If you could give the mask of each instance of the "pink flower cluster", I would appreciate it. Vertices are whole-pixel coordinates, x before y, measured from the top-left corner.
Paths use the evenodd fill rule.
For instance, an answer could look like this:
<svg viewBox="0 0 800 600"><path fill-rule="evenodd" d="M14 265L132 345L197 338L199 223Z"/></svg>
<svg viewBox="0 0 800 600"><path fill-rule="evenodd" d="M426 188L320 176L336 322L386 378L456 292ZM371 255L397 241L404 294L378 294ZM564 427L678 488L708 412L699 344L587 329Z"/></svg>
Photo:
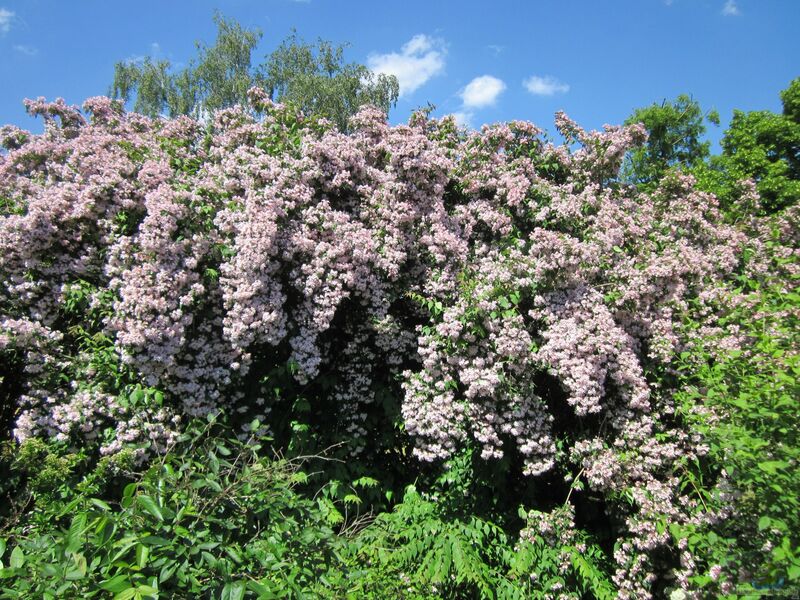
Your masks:
<svg viewBox="0 0 800 600"><path fill-rule="evenodd" d="M380 386L389 386L399 398L405 428L419 460L440 461L470 443L489 461L514 448L524 459L524 474L535 477L553 469L558 460L553 415L539 383L544 375L556 379L575 418L597 420L567 451L594 491L616 498L629 491L628 531L617 555L619 587L631 596L645 595L654 577L652 557L667 543L657 519L679 522L688 514L671 471L673 461L702 452L702 442L663 423L672 412L671 395L652 375L669 369L671 358L700 337L680 326L689 311L700 311L712 328L724 278L737 266L746 237L720 219L715 197L696 191L691 177L673 176L650 195L615 180L625 152L646 137L638 125L587 133L561 113L555 120L567 144L548 145L534 125L517 121L460 134L451 119L431 120L416 114L408 125L388 127L384 114L367 108L354 117L351 135L269 103L260 119L237 107L218 112L203 125L189 119L155 120L124 112L117 102L95 97L84 105L89 118L61 102L30 101L28 110L48 120L41 136L4 127L0 172L0 351L25 353L25 387L15 432L18 439L39 435L92 441L106 428L104 451L117 450L124 442L150 440L154 449L165 446L182 416L203 415L226 408L267 419L272 396L266 392L271 371L285 366L301 390L325 382L339 429L359 452L368 444L367 420ZM64 289L83 281L114 297L104 326L121 364L141 382L165 393L166 407L133 414L119 402L118 393L87 370L70 367L86 360L63 329ZM53 387L59 370L74 377L71 387Z"/></svg>

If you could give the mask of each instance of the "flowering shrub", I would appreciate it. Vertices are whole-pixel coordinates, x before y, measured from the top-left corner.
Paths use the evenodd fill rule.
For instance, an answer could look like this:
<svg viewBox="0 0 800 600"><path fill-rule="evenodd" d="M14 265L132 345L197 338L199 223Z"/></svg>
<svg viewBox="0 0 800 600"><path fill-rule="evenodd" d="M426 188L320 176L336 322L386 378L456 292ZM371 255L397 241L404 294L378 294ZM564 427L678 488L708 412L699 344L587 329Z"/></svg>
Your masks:
<svg viewBox="0 0 800 600"><path fill-rule="evenodd" d="M16 385L13 433L18 441L45 436L114 454L125 444L136 444L140 461L172 444L183 420L224 410L269 424L279 439L285 398L304 398L330 440L345 440L352 454L380 455L376 440L399 412L409 448L420 461L446 461L465 448L474 448L484 461L502 460L527 478L560 477L572 493L599 495L617 524L612 578L622 597L642 597L690 581L695 562L690 552L674 550L670 531L716 521L724 516L684 490L678 467L704 457L709 447L676 416L674 358L717 333L712 353L739 347L746 338L716 321L737 300L726 293L726 280L738 267L748 237L722 219L714 196L696 190L691 176L671 175L649 194L616 180L625 152L646 139L639 125L587 132L560 113L555 122L566 143L554 146L530 123L510 122L463 134L449 118L435 121L417 113L407 125L389 127L382 112L366 108L353 117L351 134L341 134L327 122L291 113L254 90L250 96L259 118L239 108L218 111L205 124L185 118L158 121L126 112L106 97L89 99L81 112L60 102L30 101L27 108L47 121L42 136L4 127L0 174L0 350L9 359L4 376ZM545 541L554 536L579 542L573 511L561 507L551 518L529 512L524 538ZM684 326L694 318L702 328Z"/></svg>
<svg viewBox="0 0 800 600"><path fill-rule="evenodd" d="M788 593L800 578L800 479L796 473L800 452L797 438L800 395L800 344L798 324L800 297L796 288L798 260L797 241L797 207L792 207L754 229L748 243L752 246L744 273L738 279L735 307L721 320L723 328L740 332L748 339L748 345L709 357L700 350L682 355L683 384L676 397L693 430L704 436L711 450L705 464L688 465L683 477L684 485L693 487L709 506L715 505L728 517L718 524L690 523L684 528L673 527L687 554L705 558L691 578L691 586L717 590L734 597L750 594ZM714 494L705 489L704 482L722 470L726 483Z"/></svg>

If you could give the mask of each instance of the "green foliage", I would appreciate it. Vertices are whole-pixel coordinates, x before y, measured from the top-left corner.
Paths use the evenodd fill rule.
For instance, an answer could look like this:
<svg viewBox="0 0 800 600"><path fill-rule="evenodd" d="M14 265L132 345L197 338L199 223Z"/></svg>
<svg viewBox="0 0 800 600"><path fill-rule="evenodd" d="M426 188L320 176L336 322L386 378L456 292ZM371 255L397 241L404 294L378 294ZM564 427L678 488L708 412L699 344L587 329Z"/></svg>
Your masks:
<svg viewBox="0 0 800 600"><path fill-rule="evenodd" d="M709 156L710 141L700 141L706 130L704 120L719 126L719 114L715 111L710 111L704 114L698 102L688 95L680 95L673 101L667 101L638 109L626 120L625 124L643 123L649 133L646 145L629 153L623 172L623 177L627 180L641 184L656 183L670 168L678 166L685 168L697 165Z"/></svg>
<svg viewBox="0 0 800 600"><path fill-rule="evenodd" d="M800 123L800 77L793 79L786 89L780 92L783 109L783 116L791 120L796 123Z"/></svg>
<svg viewBox="0 0 800 600"><path fill-rule="evenodd" d="M705 569L719 564L729 580L734 580L739 569L744 569L746 580L752 583L751 592L797 584L800 580L800 474L796 466L800 463L800 356L796 353L800 343L797 308L800 304L800 293L787 290L787 282L765 282L743 277L739 284L751 292L752 301L726 316L728 325L741 330L748 340L745 350L732 352L720 360L698 352L684 354L685 387L679 397L683 404L684 415L692 424L694 430L708 441L710 449L706 462L690 465L683 475L687 491L699 499L704 506L731 516L714 525L700 525L673 529L672 535L687 542L689 549L708 559ZM701 569L693 580L697 586L708 586L711 582L707 570Z"/></svg>
<svg viewBox="0 0 800 600"><path fill-rule="evenodd" d="M217 28L217 38L213 47L197 42L199 56L181 71L173 72L170 62L165 60L156 61L149 57L140 62L116 62L114 79L110 92L112 96L127 101L135 94L134 110L150 116L156 116L166 113L172 116L184 114L198 114L212 110L246 103L246 92L250 87L261 84L259 76L251 70L251 54L261 37L260 31L245 29L235 21L227 20L218 13L213 17Z"/></svg>
<svg viewBox="0 0 800 600"><path fill-rule="evenodd" d="M771 213L800 201L800 118L797 108L800 103L800 77L781 93L784 109L782 114L776 114L769 111L756 111L750 112L734 111L734 116L722 142L723 153L715 167L730 171L730 178L741 179L749 178L755 181L765 211ZM725 200L727 190L718 190Z"/></svg>
<svg viewBox="0 0 800 600"><path fill-rule="evenodd" d="M203 110L212 111L239 103L243 103L249 88L262 83L260 76L251 69L251 55L261 37L261 31L244 29L241 25L233 20L227 20L218 13L213 17L218 30L215 44L209 47L198 41L199 56L193 70L187 69L180 73L183 79L178 78L178 87L187 90L197 89L196 98L200 99ZM195 97L184 95L187 100L186 107L181 107L183 115L189 112L188 97L196 101Z"/></svg>
<svg viewBox="0 0 800 600"><path fill-rule="evenodd" d="M503 531L493 524L475 517L462 520L445 518L436 503L420 495L411 485L406 491L403 501L390 513L384 513L358 537L358 555L363 563L380 565L377 569L365 574L362 584L366 590L383 587L386 581L397 581L414 597L479 598L494 598L499 585L508 590L513 589L506 575L511 548ZM525 597L524 581L516 595L503 597Z"/></svg>
<svg viewBox="0 0 800 600"><path fill-rule="evenodd" d="M62 476L37 477L33 510L19 517L19 524L5 532L2 543L11 553L0 571L0 598L82 598L107 597L110 592L117 598L189 597L318 597L303 591L333 586L324 576L337 555L337 542L319 502L296 495L292 488L308 479L297 462L264 459L261 445L254 440L240 441L211 422L206 427L191 427L172 450L142 473L126 472L119 462L114 464L115 473L130 482L116 490L105 490L105 484L113 481L108 460L97 468L105 472L88 474L77 486L69 475L71 464L63 464ZM20 459L21 469L42 455L49 457L53 453L41 444L25 447Z"/></svg>
<svg viewBox="0 0 800 600"><path fill-rule="evenodd" d="M611 597L605 555L582 535L559 547L536 535L520 540L486 518L477 517L463 502L471 487L466 461L456 461L451 472L437 481L435 494L422 493L410 485L394 510L373 517L360 511L363 491L379 489L380 481L364 476L346 485L330 478L318 489L314 475L301 470L304 460L265 459L263 442L251 437L243 441L213 420L193 425L162 458L140 472L135 471L132 451L102 459L92 469L86 456L36 439L25 443L18 451L14 469L25 479L26 500L0 530L0 598L149 598L166 597L251 598L544 598L555 589L600 598Z"/></svg>
<svg viewBox="0 0 800 600"><path fill-rule="evenodd" d="M545 598L556 592L602 599L614 597L614 588L610 581L603 552L583 539L574 544L553 545L539 536L516 541L491 522L472 515L457 517L431 495L421 493L413 486L409 486L401 503L391 512L383 513L353 541L359 564L371 565L358 579L358 592L365 597L378 590L391 590L400 597L417 598L486 598L509 599Z"/></svg>
<svg viewBox="0 0 800 600"><path fill-rule="evenodd" d="M783 109L782 114L765 111L744 112L736 110L721 142L723 153L717 156L709 156L710 143L702 140L706 130L705 121L719 125L719 116L716 111L703 112L698 102L683 94L673 101L636 109L625 123L643 122L649 135L647 145L629 153L622 174L624 179L633 183L648 185L655 183L670 169L678 167L696 177L700 188L715 194L723 208L735 219L762 211L769 214L797 203L800 196L800 77L780 93ZM755 204L753 195L743 183L744 179L755 181L761 207Z"/></svg>
<svg viewBox="0 0 800 600"><path fill-rule="evenodd" d="M180 100L177 96L178 90L174 89L172 79L169 73L170 63L164 60L155 62L152 58L148 57L139 63L133 62L120 62L115 64L114 81L113 86L109 91L110 96L127 101L135 91L134 110L146 115L158 116L166 107L170 114L183 114L179 111L183 106Z"/></svg>
<svg viewBox="0 0 800 600"><path fill-rule="evenodd" d="M364 65L344 62L343 53L345 46L335 44L319 39L315 46L306 42L293 33L269 56L265 65L265 86L271 98L297 107L307 114L320 115L330 119L342 130L347 129L348 119L363 105L370 104L387 111L395 102L399 93L399 86L396 77L382 74L375 75Z"/></svg>
<svg viewBox="0 0 800 600"><path fill-rule="evenodd" d="M198 42L198 57L182 70L174 70L169 61L148 57L138 62L117 62L110 92L112 96L127 101L134 98L134 110L150 116L165 114L203 116L215 110L239 104L249 107L248 90L253 87L264 88L273 101L287 103L310 115L325 116L343 130L348 127L348 119L363 105L372 104L388 112L398 98L399 86L396 77L373 73L362 64L344 62L344 46L321 40L311 45L292 33L261 64L253 65L252 54L262 36L261 30L243 28L240 24L217 13L214 18L217 29L217 39L212 47Z"/></svg>

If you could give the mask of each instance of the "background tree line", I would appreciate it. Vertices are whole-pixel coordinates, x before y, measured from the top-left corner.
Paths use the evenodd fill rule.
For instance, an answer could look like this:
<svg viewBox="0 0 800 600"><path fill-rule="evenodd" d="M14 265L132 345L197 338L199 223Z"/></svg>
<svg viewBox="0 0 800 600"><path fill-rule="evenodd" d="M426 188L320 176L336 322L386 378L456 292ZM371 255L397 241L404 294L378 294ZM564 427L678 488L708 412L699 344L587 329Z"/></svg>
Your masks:
<svg viewBox="0 0 800 600"><path fill-rule="evenodd" d="M386 112L395 105L399 92L397 77L372 73L365 65L344 62L345 44L336 44L321 39L314 43L307 43L294 32L260 63L254 64L252 54L263 35L260 30L243 28L240 24L217 13L214 18L217 28L217 38L212 46L197 41L198 54L185 68L177 69L167 60L158 60L148 57L141 61L121 61L116 64L110 92L113 97L133 102L133 109L149 116L166 115L172 117L180 115L202 116L216 110L237 105L249 106L247 91L253 87L262 87L273 101L290 104L308 114L323 116L331 120L341 129L346 129L348 119L364 104L374 105Z"/></svg>

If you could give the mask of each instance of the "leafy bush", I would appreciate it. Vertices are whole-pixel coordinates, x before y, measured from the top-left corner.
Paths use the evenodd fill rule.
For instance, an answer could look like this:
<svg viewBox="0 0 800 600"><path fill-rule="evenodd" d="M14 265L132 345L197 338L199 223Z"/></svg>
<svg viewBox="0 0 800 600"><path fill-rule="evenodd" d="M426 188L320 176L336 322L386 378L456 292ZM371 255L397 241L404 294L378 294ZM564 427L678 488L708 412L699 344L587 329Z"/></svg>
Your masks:
<svg viewBox="0 0 800 600"><path fill-rule="evenodd" d="M207 121L148 119L102 97L86 101L87 116L62 102L30 101L27 108L47 121L42 136L4 128L6 151L0 160L0 345L4 415L29 464L44 463L42 473L13 471L6 494L23 513L11 521L7 594L99 594L105 584L119 594L307 594L486 595L659 596L711 580L770 582L795 573L788 496L761 490L766 478L747 480L751 463L768 475L791 478L794 442L776 447L776 430L762 424L792 409L783 399L792 383L760 389L770 375L749 348L790 352L787 340L772 342L747 331L750 291L732 286L740 276L758 282L788 281L797 227L786 217L776 238L766 239L763 218L734 223L690 176L672 172L644 191L619 180L624 155L646 140L641 125L586 132L562 113L555 120L565 144L554 146L530 123L514 122L463 133L452 121L415 114L407 125L390 127L376 109L359 111L346 135L322 119L301 117L253 89L250 100L264 118L239 108L217 111ZM763 506L761 535L789 539L758 573L713 573L714 538L733 539ZM721 386L735 386L747 408L720 404L718 423L702 386L692 395L675 367L684 354L688 374L726 398ZM297 457L326 450L331 461L320 468L325 484L295 493ZM233 436L186 437L187 422L228 413ZM725 507L723 465L735 488L757 492L732 515ZM287 459L267 462L246 440L267 435ZM114 489L122 459L141 472L121 489ZM749 440L731 455L719 449L745 434ZM371 526L352 516L384 511ZM787 358L780 371L792 379L796 365ZM403 501L389 513L396 494L406 489Z"/></svg>
<svg viewBox="0 0 800 600"><path fill-rule="evenodd" d="M684 387L679 395L686 418L710 446L708 460L685 472L685 483L702 496L705 503L714 504L725 519L673 528L673 534L689 555L704 557L705 565L690 579L693 585L707 588L716 585L733 596L796 586L800 576L800 478L797 467L800 456L798 433L800 426L800 364L798 328L797 254L783 257L769 248L779 240L779 233L773 230L766 239L767 254L793 275L775 278L760 270L760 278L741 276L739 284L745 295L740 304L725 317L722 324L728 329L739 329L749 343L724 355L684 354ZM778 216L778 224L794 217L791 212Z"/></svg>
<svg viewBox="0 0 800 600"><path fill-rule="evenodd" d="M0 572L3 584L1 598L78 598L107 597L110 591L116 599L163 597L243 598L250 591L258 597L314 597L314 590L332 586L324 577L336 562L338 541L327 521L323 503L297 495L292 489L308 479L297 461L265 459L262 446L252 439L242 442L212 424L202 428L193 426L158 460L141 473L120 471L119 476L129 481L119 493L104 494L103 484L111 478L92 474L73 487L69 479L48 479L50 500L42 502L41 491L35 492L36 504L2 540L7 565ZM35 472L40 446L31 452L32 441L26 442L18 462L20 468ZM44 482L36 476L38 490Z"/></svg>

